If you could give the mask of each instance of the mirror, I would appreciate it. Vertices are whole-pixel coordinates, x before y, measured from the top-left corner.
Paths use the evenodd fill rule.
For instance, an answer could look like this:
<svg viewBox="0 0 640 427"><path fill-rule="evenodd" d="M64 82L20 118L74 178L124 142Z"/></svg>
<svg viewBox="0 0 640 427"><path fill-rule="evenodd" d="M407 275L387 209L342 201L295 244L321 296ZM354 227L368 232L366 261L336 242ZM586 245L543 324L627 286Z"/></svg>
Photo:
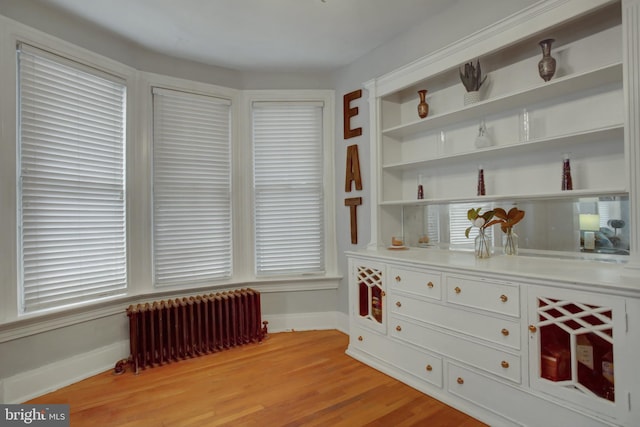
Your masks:
<svg viewBox="0 0 640 427"><path fill-rule="evenodd" d="M513 228L519 237L519 250L521 254L542 254L546 251L558 251L582 254L621 255L629 255L629 204L627 196L610 196L603 197L525 201L498 201L483 203L476 202L435 205L425 205L405 206L403 212L403 232L405 244L416 247L431 247L435 246L455 250L470 250L473 246L473 239L478 228L473 228L469 238L465 238L465 229L471 225L467 217L467 211L472 208L482 207L482 212L499 207L507 211L514 206L525 212L525 218ZM501 247L502 232L499 226L492 226L487 230L496 251Z"/></svg>

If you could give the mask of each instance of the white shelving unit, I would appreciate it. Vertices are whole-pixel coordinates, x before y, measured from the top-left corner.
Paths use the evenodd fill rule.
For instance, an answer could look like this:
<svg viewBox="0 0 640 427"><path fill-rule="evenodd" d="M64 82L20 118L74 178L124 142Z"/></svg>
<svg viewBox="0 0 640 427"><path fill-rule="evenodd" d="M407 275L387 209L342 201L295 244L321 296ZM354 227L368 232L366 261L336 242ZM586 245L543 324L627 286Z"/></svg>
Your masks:
<svg viewBox="0 0 640 427"><path fill-rule="evenodd" d="M556 79L546 83L535 85L497 97L466 106L461 109L434 115L421 120L417 120L382 130L383 135L396 139L401 142L403 138L433 129L437 129L457 123L468 121L507 110L534 104L551 99L560 98L575 93L599 87L611 83L620 83L622 79L622 63L620 62L589 71Z"/></svg>
<svg viewBox="0 0 640 427"><path fill-rule="evenodd" d="M374 156L377 187L371 246L384 246L391 236L404 228L402 210L406 206L497 201L566 200L569 204L581 197L629 196L625 139L621 14L619 4L602 0L598 5L570 5L583 11L563 21L546 24L543 15L534 15L516 40L505 41L494 33L476 49L468 43L450 47L437 55L441 60L425 60L425 74L417 78L413 63L413 80L407 80L406 73L400 72L394 84L393 73L365 85L372 93L371 133L375 135L377 149ZM452 64L449 58L466 54L465 62L479 60L487 77L481 102L463 106L464 89L458 75L459 64ZM551 53L557 60L557 74L547 83L538 76L537 63L542 57L538 41L556 34L558 38ZM572 191L561 191L562 158L565 153L570 153L574 186ZM417 115L418 92L427 88L431 114L422 120ZM486 124L492 146L477 149L474 143L481 120ZM478 169L481 164L485 170L486 196L476 195ZM521 129L524 115L528 118L528 135L524 135ZM417 185L423 184L424 199L417 200ZM594 55L594 46L606 46L603 54Z"/></svg>

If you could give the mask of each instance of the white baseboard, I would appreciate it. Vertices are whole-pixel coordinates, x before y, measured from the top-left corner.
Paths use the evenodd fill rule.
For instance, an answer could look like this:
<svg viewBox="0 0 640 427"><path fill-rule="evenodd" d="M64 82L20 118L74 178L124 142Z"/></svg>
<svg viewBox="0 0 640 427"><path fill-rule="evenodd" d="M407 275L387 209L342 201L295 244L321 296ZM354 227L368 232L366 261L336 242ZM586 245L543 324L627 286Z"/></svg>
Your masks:
<svg viewBox="0 0 640 427"><path fill-rule="evenodd" d="M30 371L23 372L14 376L3 379L0 383L0 402L7 403L21 403L44 394L58 389L113 368L118 360L129 357L129 342L126 340L66 359L49 364Z"/></svg>
<svg viewBox="0 0 640 427"><path fill-rule="evenodd" d="M333 312L299 313L293 314L285 314L263 315L263 320L268 322L268 329L269 333L300 331L336 329L346 333L348 330L348 315L335 311Z"/></svg>

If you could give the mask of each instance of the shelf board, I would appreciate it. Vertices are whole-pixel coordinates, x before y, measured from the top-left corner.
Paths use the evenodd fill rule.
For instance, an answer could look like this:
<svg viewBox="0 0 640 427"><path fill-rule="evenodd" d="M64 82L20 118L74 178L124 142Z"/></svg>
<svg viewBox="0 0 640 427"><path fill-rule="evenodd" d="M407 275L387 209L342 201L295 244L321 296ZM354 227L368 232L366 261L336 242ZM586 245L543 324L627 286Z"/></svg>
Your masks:
<svg viewBox="0 0 640 427"><path fill-rule="evenodd" d="M478 203L509 200L510 201L525 200L529 201L536 200L544 200L609 196L628 196L628 191L624 189L591 189L587 190L578 190L562 191L547 193L519 194L492 195L480 196L422 199L384 201L379 203L380 206L405 206L428 205L440 204L463 203Z"/></svg>
<svg viewBox="0 0 640 427"><path fill-rule="evenodd" d="M516 154L520 155L536 151L552 146L566 146L600 140L623 140L624 134L624 128L623 124L618 124L609 126L561 135L543 138L534 139L524 142L506 145L494 146L471 151L442 156L430 159L388 164L381 166L384 171L402 171L422 168L434 165L445 166L460 162L473 160L478 161L489 158L495 158L498 151L500 155L512 155Z"/></svg>
<svg viewBox="0 0 640 427"><path fill-rule="evenodd" d="M506 110L535 103L611 83L622 81L622 63L617 63L579 74L562 77L521 90L466 106L458 110L435 115L419 120L382 130L382 134L401 141L405 138L421 132L438 129L452 124L476 119Z"/></svg>

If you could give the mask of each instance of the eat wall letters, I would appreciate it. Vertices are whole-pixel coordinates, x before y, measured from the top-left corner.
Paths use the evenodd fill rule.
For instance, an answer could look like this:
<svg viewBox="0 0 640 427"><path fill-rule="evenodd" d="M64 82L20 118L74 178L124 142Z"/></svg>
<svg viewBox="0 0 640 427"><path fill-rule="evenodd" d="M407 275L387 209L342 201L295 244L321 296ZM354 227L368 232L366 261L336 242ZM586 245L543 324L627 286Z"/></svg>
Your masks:
<svg viewBox="0 0 640 427"><path fill-rule="evenodd" d="M355 189L360 192L363 188L360 167L358 149L358 145L349 145L347 149L345 183L345 192L351 192L352 188L352 183L355 182ZM359 114L359 108L350 106L351 101L361 98L362 94L362 90L356 90L343 96L343 113L344 123L343 128L345 140L362 135L362 128L351 129L351 119ZM362 204L362 197L346 198L344 204L350 208L350 231L352 244L357 244L357 206Z"/></svg>

